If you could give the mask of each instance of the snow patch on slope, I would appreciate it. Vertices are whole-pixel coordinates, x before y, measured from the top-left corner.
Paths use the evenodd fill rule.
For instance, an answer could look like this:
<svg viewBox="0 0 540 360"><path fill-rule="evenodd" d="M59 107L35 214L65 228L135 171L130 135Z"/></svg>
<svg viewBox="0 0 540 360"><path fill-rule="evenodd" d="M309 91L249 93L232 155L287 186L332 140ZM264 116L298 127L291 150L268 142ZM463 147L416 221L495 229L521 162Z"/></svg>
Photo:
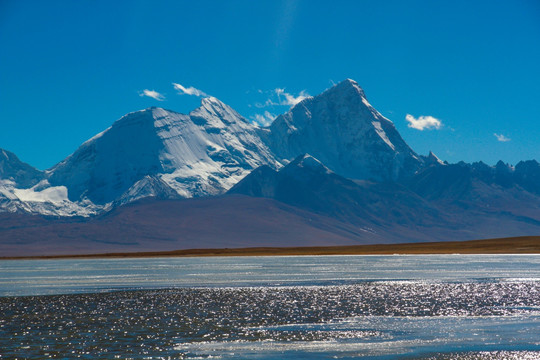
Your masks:
<svg viewBox="0 0 540 360"><path fill-rule="evenodd" d="M21 212L53 216L89 216L94 215L104 210L104 207L95 205L87 199L82 200L77 202L73 202L68 199L68 192L66 186L59 186L51 187L47 180L43 180L35 186L26 189L16 188L14 181L2 180L0 183L0 212Z"/></svg>
<svg viewBox="0 0 540 360"><path fill-rule="evenodd" d="M375 130L377 133L386 144L393 150L395 150L395 147L389 139L387 135L381 126L381 123L376 121L373 121L372 124L375 129Z"/></svg>
<svg viewBox="0 0 540 360"><path fill-rule="evenodd" d="M48 182L45 180L35 186L31 188L27 189L14 189L13 192L14 194L19 200L27 202L50 202L54 204L59 204L65 201L68 201L68 192L65 186L43 187L46 183L48 186Z"/></svg>

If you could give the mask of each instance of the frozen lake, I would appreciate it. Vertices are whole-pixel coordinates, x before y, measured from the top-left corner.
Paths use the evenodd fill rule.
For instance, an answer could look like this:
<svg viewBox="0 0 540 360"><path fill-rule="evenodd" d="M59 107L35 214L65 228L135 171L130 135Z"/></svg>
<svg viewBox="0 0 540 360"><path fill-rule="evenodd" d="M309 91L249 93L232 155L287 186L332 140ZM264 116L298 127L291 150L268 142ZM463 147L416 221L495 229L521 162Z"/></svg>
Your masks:
<svg viewBox="0 0 540 360"><path fill-rule="evenodd" d="M540 255L430 255L425 256L332 256L167 258L0 261L0 347L6 357L41 358L86 358L121 357L138 358L306 359L321 358L411 359L540 359Z"/></svg>

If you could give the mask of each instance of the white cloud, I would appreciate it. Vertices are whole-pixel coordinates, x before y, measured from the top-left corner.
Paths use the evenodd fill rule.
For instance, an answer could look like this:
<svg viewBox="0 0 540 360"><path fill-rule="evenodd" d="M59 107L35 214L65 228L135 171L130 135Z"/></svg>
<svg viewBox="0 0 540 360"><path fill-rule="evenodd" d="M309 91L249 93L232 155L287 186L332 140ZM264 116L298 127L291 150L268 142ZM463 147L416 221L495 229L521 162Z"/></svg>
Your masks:
<svg viewBox="0 0 540 360"><path fill-rule="evenodd" d="M201 97L207 97L208 95L202 91L193 87L189 87L187 88L177 83L173 83L174 89L178 91L181 94L191 95Z"/></svg>
<svg viewBox="0 0 540 360"><path fill-rule="evenodd" d="M297 97L293 96L293 95L286 92L282 89L278 88L274 90L278 98L280 106L281 105L288 105L293 106L297 104L303 100L309 97L309 93L308 95L303 89Z"/></svg>
<svg viewBox="0 0 540 360"><path fill-rule="evenodd" d="M408 127L416 129L422 131L425 129L440 129L443 125L441 121L431 116L420 116L416 118L408 113L405 118L408 123Z"/></svg>
<svg viewBox="0 0 540 360"><path fill-rule="evenodd" d="M502 134L493 133L495 134L492 134L496 137L499 142L506 142L511 141L511 139Z"/></svg>
<svg viewBox="0 0 540 360"><path fill-rule="evenodd" d="M143 97L144 96L150 97L154 99L159 101L163 101L165 98L165 96L156 91L152 90L145 89L139 93L139 96Z"/></svg>
<svg viewBox="0 0 540 360"><path fill-rule="evenodd" d="M262 114L256 114L251 117L252 120L256 123L262 126L267 126L271 124L277 116L267 111L266 111Z"/></svg>
<svg viewBox="0 0 540 360"><path fill-rule="evenodd" d="M282 88L277 88L270 91L266 91L265 93L271 93L270 97L264 103L258 102L253 105L258 108L262 108L272 106L293 106L297 104L303 100L311 96L304 90L303 90L296 96L292 94L288 93ZM261 90L260 93L263 93Z"/></svg>

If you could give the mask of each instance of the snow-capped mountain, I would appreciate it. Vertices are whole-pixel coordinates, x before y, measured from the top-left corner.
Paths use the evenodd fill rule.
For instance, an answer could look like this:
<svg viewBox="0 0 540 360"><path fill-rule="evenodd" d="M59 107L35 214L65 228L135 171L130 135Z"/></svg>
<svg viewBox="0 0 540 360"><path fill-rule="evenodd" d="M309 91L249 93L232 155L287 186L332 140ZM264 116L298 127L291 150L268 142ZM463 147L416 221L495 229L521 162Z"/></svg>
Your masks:
<svg viewBox="0 0 540 360"><path fill-rule="evenodd" d="M432 205L465 208L485 208L497 199L498 209L503 209L505 201L527 210L526 219L536 219L540 190L540 163L533 161L520 162L514 167L501 162L492 167L482 163L468 164L447 164L431 153L427 156L419 156L404 142L391 121L385 118L370 105L363 91L355 81L347 79L317 96L305 99L279 117L268 128L261 128L249 122L230 107L213 97L203 98L200 107L186 115L155 107L131 113L114 122L112 126L84 143L71 155L48 171L40 171L22 162L13 154L0 149L0 212L5 211L61 216L91 216L143 198L172 199L222 195L246 177L232 192L271 198L314 211L334 209L334 214L355 213L356 221L362 217L384 224L384 214L400 213L399 217L385 216L398 222L420 212L418 206L427 210L416 218L420 222L433 216ZM309 183L298 182L300 177L309 177ZM307 206L308 200L313 204L319 202L319 208ZM304 202L298 200L298 195L307 194ZM352 206L348 198L354 198L357 205ZM328 188L319 194L322 185ZM277 171L289 162L283 171Z"/></svg>
<svg viewBox="0 0 540 360"><path fill-rule="evenodd" d="M117 121L108 129L87 141L69 157L51 169L49 180L52 186L60 185L67 186L70 201L77 201L86 198L96 204L102 205L121 199L121 203L129 202L146 194L155 194L156 185L161 189L157 192L175 194L185 198L220 194L224 192L255 168L265 164L275 168L280 166L268 149L260 140L255 131L255 127L228 106L212 97L203 99L199 108L186 115L159 108L152 108L128 114ZM147 189L141 195L140 189ZM149 187L155 188L148 193Z"/></svg>
<svg viewBox="0 0 540 360"><path fill-rule="evenodd" d="M428 155L429 156L420 156L424 161L424 166L428 167L434 165L446 165L445 162L444 162L437 157L431 150Z"/></svg>
<svg viewBox="0 0 540 360"><path fill-rule="evenodd" d="M363 90L353 80L346 80L315 97L306 99L281 116L268 128L263 129L249 122L230 107L213 97L203 98L200 107L186 115L155 107L127 114L107 129L85 142L71 155L51 169L41 172L14 160L1 172L0 197L3 210L28 212L62 216L95 214L144 197L173 198L188 198L223 194L254 169L264 164L275 170L304 152L313 154L332 170L346 177L358 179L372 178L381 180L396 179L413 173L424 162L405 143L389 120L380 115L366 100Z"/></svg>
<svg viewBox="0 0 540 360"><path fill-rule="evenodd" d="M30 165L23 162L14 154L4 149L0 149L0 181L6 182L9 181L15 186L20 187L30 187L36 184L44 178L44 173L36 169Z"/></svg>
<svg viewBox="0 0 540 360"><path fill-rule="evenodd" d="M262 131L263 137L274 153L281 159L292 160L301 154L308 153L318 159L332 170L343 176L354 179L396 180L413 174L422 165L422 161L400 136L393 123L384 117L369 104L363 91L355 81L347 79L317 96L305 99L285 114L278 116L268 129Z"/></svg>
<svg viewBox="0 0 540 360"><path fill-rule="evenodd" d="M40 171L27 164L22 162L11 152L4 150L0 150L0 212L5 211L11 212L34 213L67 216L80 215L87 216L95 213L98 209L92 204L88 202L74 203L68 200L66 187L62 186L51 187L48 181L46 172Z"/></svg>
<svg viewBox="0 0 540 360"><path fill-rule="evenodd" d="M373 108L356 82L345 80L317 96L305 99L264 129L253 124L214 97L202 98L201 106L187 115L155 107L127 114L107 129L85 142L71 155L49 170L40 171L20 161L14 154L0 149L0 231L0 253L21 254L25 251L84 252L172 249L202 247L347 244L360 243L475 239L491 237L528 235L540 233L540 164L534 160L520 162L515 167L501 162L491 167L481 162L448 164L431 152L426 156L417 155L403 140L392 123ZM55 217L27 216L28 213ZM180 198L196 199L173 201Z"/></svg>

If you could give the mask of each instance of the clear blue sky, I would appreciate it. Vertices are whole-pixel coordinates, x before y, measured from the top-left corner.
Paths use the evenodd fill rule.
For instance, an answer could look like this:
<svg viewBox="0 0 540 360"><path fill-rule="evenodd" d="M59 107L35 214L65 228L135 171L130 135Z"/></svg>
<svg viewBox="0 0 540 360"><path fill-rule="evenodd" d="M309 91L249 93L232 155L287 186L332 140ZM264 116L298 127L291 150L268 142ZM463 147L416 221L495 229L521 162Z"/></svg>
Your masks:
<svg viewBox="0 0 540 360"><path fill-rule="evenodd" d="M540 4L539 0L477 1L337 1L52 1L0 0L0 147L14 152L24 161L41 169L49 168L74 151L82 142L108 127L125 113L152 106L158 106L185 113L198 106L200 97L179 94L172 84L193 87L222 100L250 119L266 111L275 115L287 111L288 105L261 106L269 99L276 104L279 100L275 92L278 88L295 97L303 91L313 96L345 78L353 78L363 87L371 104L392 121L412 148L422 155L432 149L440 158L453 162L482 160L492 165L499 159L514 164L522 159L540 159ZM406 114L434 117L442 122L442 128L421 131L407 127ZM156 91L164 97L161 101L140 94L146 89ZM502 135L511 141L499 141L494 134Z"/></svg>

